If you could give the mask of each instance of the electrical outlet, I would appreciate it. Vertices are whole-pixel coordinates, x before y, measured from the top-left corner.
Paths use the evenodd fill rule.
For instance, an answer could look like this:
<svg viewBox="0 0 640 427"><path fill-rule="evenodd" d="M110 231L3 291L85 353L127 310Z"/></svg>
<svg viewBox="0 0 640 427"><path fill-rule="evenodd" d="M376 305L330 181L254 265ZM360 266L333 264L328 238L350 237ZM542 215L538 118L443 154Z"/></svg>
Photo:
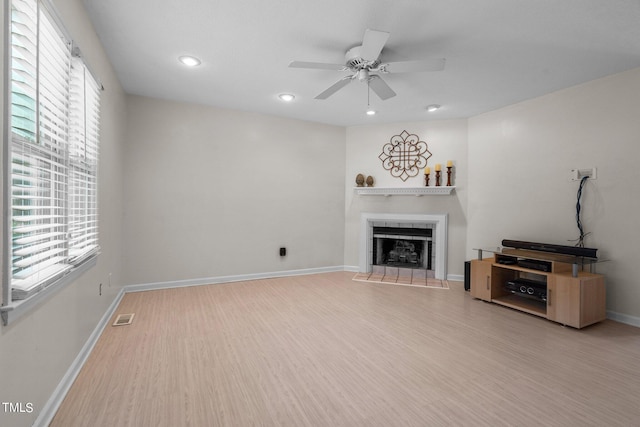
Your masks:
<svg viewBox="0 0 640 427"><path fill-rule="evenodd" d="M593 168L573 169L571 171L571 180L574 181L579 181L586 176L587 178L588 176L590 180L594 180L597 179L597 170L594 166Z"/></svg>

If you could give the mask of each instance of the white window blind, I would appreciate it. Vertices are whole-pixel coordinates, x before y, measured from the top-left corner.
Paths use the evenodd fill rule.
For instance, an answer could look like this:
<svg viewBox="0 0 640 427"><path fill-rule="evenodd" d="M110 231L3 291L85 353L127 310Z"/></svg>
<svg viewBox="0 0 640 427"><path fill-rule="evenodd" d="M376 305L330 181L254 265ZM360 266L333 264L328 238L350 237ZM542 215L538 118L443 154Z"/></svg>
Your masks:
<svg viewBox="0 0 640 427"><path fill-rule="evenodd" d="M71 42L67 40L44 4L38 0L11 0L11 73L10 115L11 211L8 221L11 234L9 284L9 301L25 299L54 282L83 261L96 254L98 250L97 180L99 130L99 86L86 68L82 60L71 55Z"/></svg>
<svg viewBox="0 0 640 427"><path fill-rule="evenodd" d="M69 194L68 198L69 218L69 252L70 260L73 264L77 264L98 249L97 169L98 165L99 115L99 87L79 58L73 58L71 70L70 112L69 179Z"/></svg>

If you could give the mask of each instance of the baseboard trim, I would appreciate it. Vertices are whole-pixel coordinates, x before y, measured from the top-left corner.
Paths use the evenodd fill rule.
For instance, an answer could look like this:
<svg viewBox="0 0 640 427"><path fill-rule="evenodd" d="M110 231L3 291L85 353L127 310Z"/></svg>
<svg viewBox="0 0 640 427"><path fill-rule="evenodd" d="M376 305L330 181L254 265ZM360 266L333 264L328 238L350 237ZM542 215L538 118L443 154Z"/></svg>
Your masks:
<svg viewBox="0 0 640 427"><path fill-rule="evenodd" d="M122 288L109 306L75 359L65 374L49 399L43 407L33 425L37 427L44 427L50 424L61 404L97 342L125 293Z"/></svg>
<svg viewBox="0 0 640 427"><path fill-rule="evenodd" d="M174 281L129 285L124 287L125 293L134 292L139 292L151 290L166 289L227 283L243 281L256 280L281 277L315 274L331 272L345 271L345 266L330 266L326 267L293 270L289 270L261 273L222 276Z"/></svg>
<svg viewBox="0 0 640 427"><path fill-rule="evenodd" d="M615 312L611 311L607 311L606 314L607 318L615 321L637 327L640 327L640 317L633 316Z"/></svg>

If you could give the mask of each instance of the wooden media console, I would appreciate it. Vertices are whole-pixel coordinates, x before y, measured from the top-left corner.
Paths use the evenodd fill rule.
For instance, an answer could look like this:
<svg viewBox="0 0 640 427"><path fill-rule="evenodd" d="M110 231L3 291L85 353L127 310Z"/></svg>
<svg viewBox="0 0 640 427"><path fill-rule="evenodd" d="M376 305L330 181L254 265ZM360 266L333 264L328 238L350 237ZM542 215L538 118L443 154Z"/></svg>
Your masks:
<svg viewBox="0 0 640 427"><path fill-rule="evenodd" d="M606 319L606 293L604 276L585 270L585 266L591 270L597 259L571 256L528 250L501 248L495 250L478 249L479 258L471 261L470 290L472 297L512 308L572 327L581 328ZM491 257L483 257L483 252L491 253Z"/></svg>

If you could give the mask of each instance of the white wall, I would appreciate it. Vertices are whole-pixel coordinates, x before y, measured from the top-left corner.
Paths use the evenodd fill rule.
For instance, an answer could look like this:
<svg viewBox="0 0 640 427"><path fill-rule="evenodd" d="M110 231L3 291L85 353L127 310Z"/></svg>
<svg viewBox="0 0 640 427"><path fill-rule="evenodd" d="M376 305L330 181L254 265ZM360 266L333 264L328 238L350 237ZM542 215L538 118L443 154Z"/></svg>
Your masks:
<svg viewBox="0 0 640 427"><path fill-rule="evenodd" d="M467 166L467 120L443 120L351 127L347 129L345 192L345 265L357 267L360 218L362 212L382 213L435 214L448 213L448 261L447 272L449 276L454 275L462 276L464 272L464 258L466 243ZM434 185L434 165L441 162L444 171L447 160L452 160L454 164L452 183L456 188L451 196L393 196L389 197L377 196L359 196L354 194L355 178L358 173L374 176L376 187L419 187L425 185L422 170L418 176L403 181L391 175L383 166L379 156L384 145L389 142L392 136L401 134L403 130L419 136L421 140L427 142L428 148L432 155L427 161L432 170L430 185ZM446 184L446 174L443 174L443 185Z"/></svg>
<svg viewBox="0 0 640 427"><path fill-rule="evenodd" d="M101 109L101 155L99 169L100 188L99 213L99 224L101 252L96 265L74 282L29 314L6 327L0 327L0 401L5 402L33 403L33 413L10 415L0 408L0 426L22 426L31 425L121 287L122 197L123 180L122 165L123 134L125 118L125 97L86 14L81 0L54 0L55 5L73 39L78 43L91 67L103 82L106 89L102 94ZM98 291L99 283L103 284L102 297ZM3 55L7 54L2 43Z"/></svg>
<svg viewBox="0 0 640 427"><path fill-rule="evenodd" d="M128 100L128 141L125 165L126 186L125 191L125 281L134 284L195 279L333 266L342 266L344 233L344 128L250 113L130 96ZM288 248L286 258L279 257L280 246Z"/></svg>
<svg viewBox="0 0 640 427"><path fill-rule="evenodd" d="M471 247L499 245L503 238L570 245L579 235L575 220L578 183L569 180L569 171L574 168L597 167L597 180L586 182L582 198L582 221L587 235L584 246L597 248L599 257L610 261L598 265L597 271L606 274L608 307L611 315L631 316L640 321L640 290L637 271L640 235L636 217L640 209L640 173L637 165L640 150L640 68L620 74L611 76L472 118L469 122L469 208L467 242L467 256L476 256Z"/></svg>

